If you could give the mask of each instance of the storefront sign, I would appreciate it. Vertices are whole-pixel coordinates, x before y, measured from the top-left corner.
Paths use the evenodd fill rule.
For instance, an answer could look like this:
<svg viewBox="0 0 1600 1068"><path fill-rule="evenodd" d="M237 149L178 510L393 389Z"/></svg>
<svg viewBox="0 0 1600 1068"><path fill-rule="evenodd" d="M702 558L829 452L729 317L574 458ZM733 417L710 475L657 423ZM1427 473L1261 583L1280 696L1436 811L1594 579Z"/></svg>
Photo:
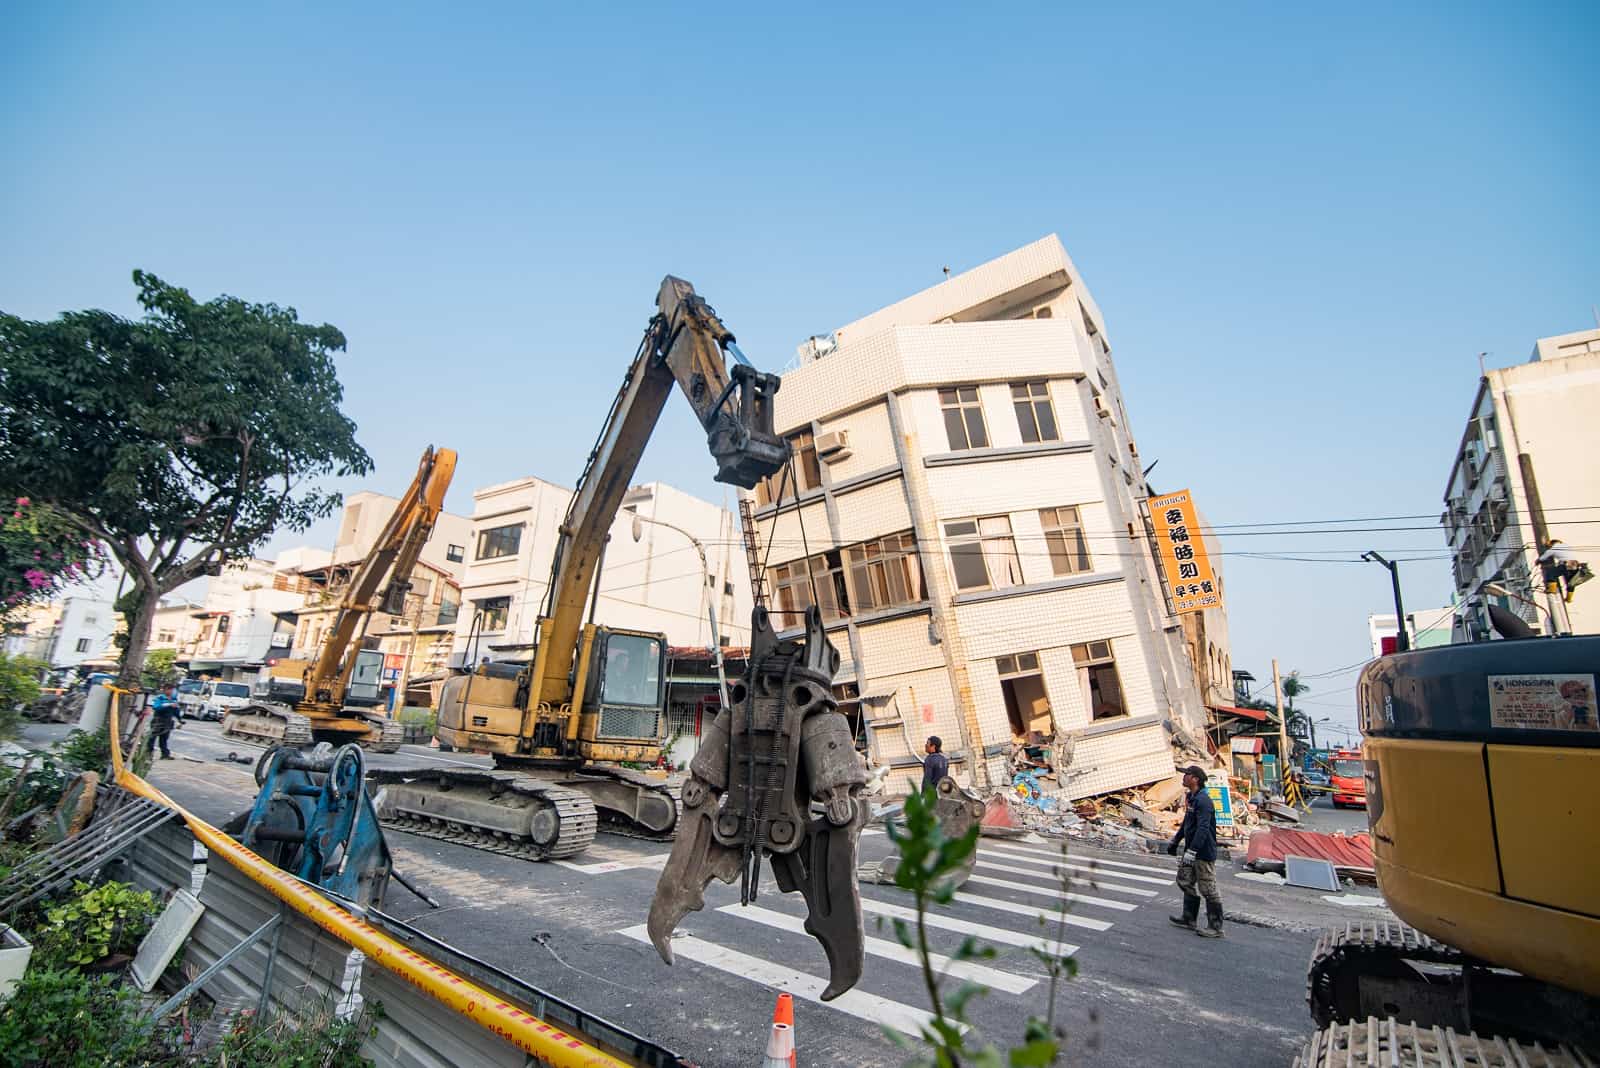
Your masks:
<svg viewBox="0 0 1600 1068"><path fill-rule="evenodd" d="M1232 806L1232 791L1227 775L1222 772L1212 772L1208 779L1206 790L1212 801L1215 811L1216 827L1231 829L1234 825Z"/></svg>
<svg viewBox="0 0 1600 1068"><path fill-rule="evenodd" d="M1222 606L1221 593L1206 551L1204 538L1189 491L1184 490L1148 499L1148 505L1161 567L1171 589L1174 613L1181 614Z"/></svg>

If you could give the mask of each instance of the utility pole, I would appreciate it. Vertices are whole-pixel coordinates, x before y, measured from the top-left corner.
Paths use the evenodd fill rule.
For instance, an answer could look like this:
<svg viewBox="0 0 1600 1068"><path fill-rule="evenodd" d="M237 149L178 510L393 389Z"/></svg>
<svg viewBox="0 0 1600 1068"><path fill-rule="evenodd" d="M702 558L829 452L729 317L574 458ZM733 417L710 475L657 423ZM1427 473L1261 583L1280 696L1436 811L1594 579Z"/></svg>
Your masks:
<svg viewBox="0 0 1600 1068"><path fill-rule="evenodd" d="M1272 665L1274 693L1278 722L1280 747L1279 752L1279 788L1281 793L1288 774L1288 764L1290 753L1287 734L1282 691L1278 663L1274 657Z"/></svg>

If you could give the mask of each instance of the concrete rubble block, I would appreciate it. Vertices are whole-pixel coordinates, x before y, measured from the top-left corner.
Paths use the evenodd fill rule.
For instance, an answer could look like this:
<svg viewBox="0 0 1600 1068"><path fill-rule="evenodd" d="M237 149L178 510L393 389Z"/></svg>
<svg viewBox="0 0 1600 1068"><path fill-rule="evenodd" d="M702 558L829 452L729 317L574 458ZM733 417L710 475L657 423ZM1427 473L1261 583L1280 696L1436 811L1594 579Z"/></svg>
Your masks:
<svg viewBox="0 0 1600 1068"><path fill-rule="evenodd" d="M1170 778L1147 787L1144 792L1144 806L1151 811L1160 811L1180 807L1185 793L1182 776L1175 775Z"/></svg>

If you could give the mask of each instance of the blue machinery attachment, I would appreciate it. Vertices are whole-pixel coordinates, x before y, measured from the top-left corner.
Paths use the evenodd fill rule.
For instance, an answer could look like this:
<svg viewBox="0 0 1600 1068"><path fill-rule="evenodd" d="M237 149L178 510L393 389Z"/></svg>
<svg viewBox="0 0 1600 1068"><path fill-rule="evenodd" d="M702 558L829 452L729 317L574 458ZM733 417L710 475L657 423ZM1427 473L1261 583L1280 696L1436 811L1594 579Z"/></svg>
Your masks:
<svg viewBox="0 0 1600 1068"><path fill-rule="evenodd" d="M325 744L303 751L285 746L269 749L256 765L255 777L261 788L250 812L226 827L241 843L284 870L308 882L363 905L381 906L394 865L373 805L364 788L365 770L364 753L357 744L347 744L333 751Z"/></svg>

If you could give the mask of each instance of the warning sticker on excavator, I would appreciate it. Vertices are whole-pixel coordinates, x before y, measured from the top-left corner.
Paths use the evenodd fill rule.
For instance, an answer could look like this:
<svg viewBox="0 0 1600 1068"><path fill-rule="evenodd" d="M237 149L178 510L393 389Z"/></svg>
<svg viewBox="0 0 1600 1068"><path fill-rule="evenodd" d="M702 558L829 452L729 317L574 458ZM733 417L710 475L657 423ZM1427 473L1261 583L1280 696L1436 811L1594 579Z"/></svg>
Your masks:
<svg viewBox="0 0 1600 1068"><path fill-rule="evenodd" d="M1575 730L1600 732L1594 676L1587 674L1544 674L1540 675L1491 675L1487 677L1491 723L1493 727L1541 730Z"/></svg>

